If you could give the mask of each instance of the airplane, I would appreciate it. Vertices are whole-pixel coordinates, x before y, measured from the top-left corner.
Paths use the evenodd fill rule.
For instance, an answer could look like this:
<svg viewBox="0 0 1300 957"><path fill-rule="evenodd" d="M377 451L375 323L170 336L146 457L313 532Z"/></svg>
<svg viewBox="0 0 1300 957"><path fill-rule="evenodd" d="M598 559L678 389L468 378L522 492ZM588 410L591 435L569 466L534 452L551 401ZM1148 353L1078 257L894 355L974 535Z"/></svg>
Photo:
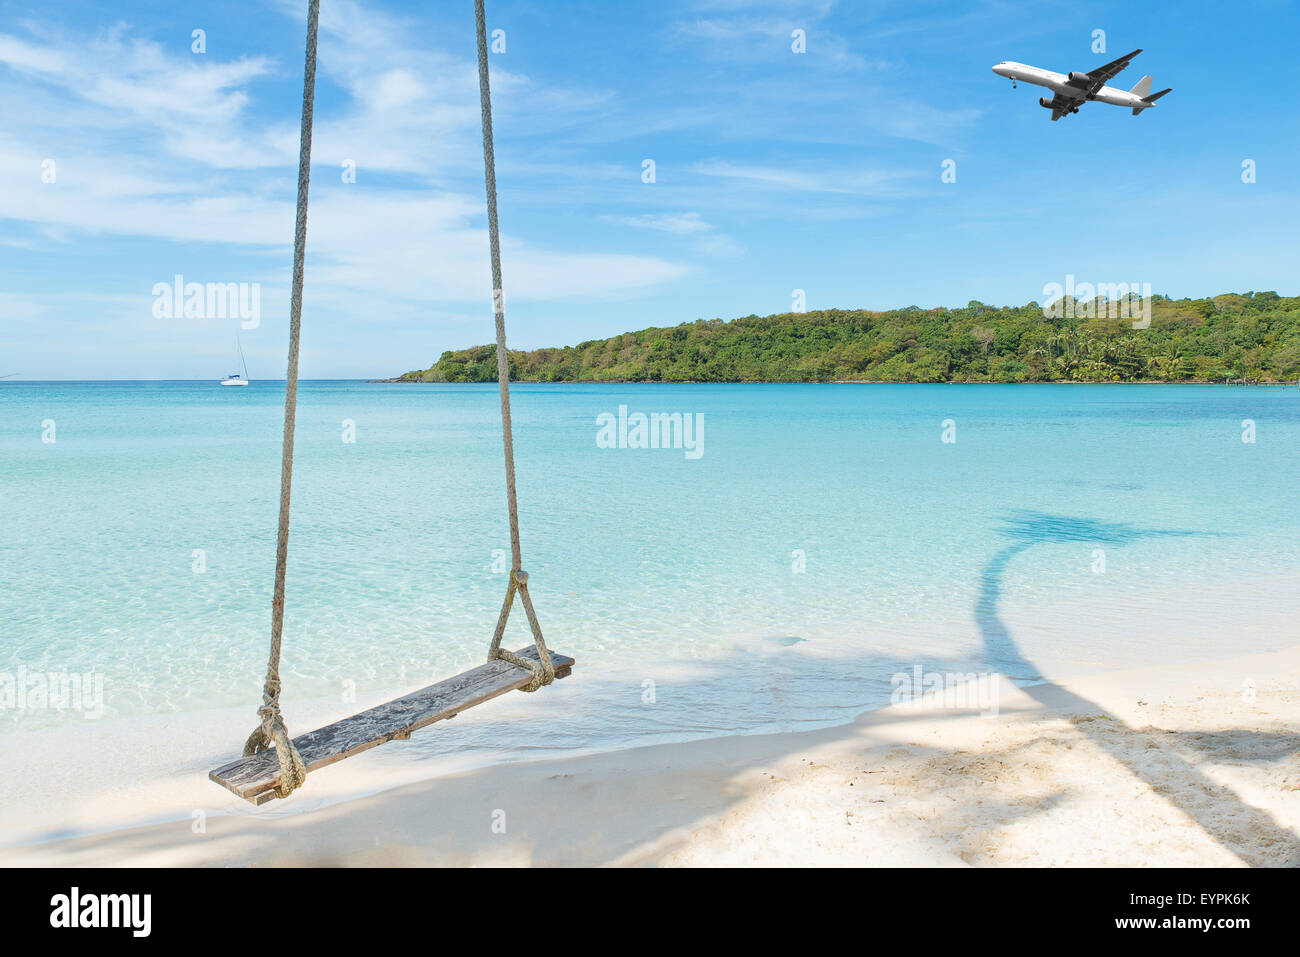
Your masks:
<svg viewBox="0 0 1300 957"><path fill-rule="evenodd" d="M1134 116L1155 105L1155 101L1167 94L1172 87L1149 95L1152 79L1150 75L1144 76L1129 92L1110 87L1106 83L1126 68L1134 57L1141 53L1143 49L1138 49L1122 57L1088 72L1071 72L1066 75L1012 61L1003 61L992 67L994 73L1011 79L1014 88L1018 79L1053 90L1053 98L1040 97L1039 105L1052 110L1051 121L1057 121L1064 115L1075 114L1083 103L1094 100L1115 105L1131 107Z"/></svg>

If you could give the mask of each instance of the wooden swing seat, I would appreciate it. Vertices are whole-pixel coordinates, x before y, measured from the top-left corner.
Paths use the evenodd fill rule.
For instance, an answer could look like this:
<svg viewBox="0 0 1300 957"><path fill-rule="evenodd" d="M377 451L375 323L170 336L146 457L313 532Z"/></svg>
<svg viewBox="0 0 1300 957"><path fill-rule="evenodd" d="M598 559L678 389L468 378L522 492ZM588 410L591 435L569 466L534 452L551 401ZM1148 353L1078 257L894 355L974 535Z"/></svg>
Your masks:
<svg viewBox="0 0 1300 957"><path fill-rule="evenodd" d="M529 670L498 658L423 689L292 739L309 773L392 740L409 738L410 733L528 684L533 676ZM281 775L278 760L273 751L266 751L231 762L210 772L210 779L257 806L275 799ZM556 679L569 676L574 659L551 651ZM535 644L517 652L521 657L539 661Z"/></svg>

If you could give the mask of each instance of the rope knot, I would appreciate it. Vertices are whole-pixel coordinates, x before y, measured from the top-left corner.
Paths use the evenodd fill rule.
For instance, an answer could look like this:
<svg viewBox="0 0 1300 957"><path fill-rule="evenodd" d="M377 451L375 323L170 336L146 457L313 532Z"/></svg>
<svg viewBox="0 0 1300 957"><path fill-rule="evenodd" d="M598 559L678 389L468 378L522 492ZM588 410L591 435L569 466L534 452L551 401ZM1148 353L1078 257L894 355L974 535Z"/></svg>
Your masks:
<svg viewBox="0 0 1300 957"><path fill-rule="evenodd" d="M533 692L555 681L555 669L548 653L543 645L539 645L539 654L543 656L541 661L533 661L508 650L498 648L492 656L529 670L532 675L530 681L518 689L524 692Z"/></svg>
<svg viewBox="0 0 1300 957"><path fill-rule="evenodd" d="M304 761L290 739L280 711L278 702L280 683L278 677L268 679L264 687L263 704L258 710L260 724L248 738L244 748L244 756L250 756L274 748L280 769L280 781L275 790L280 798L286 798L306 781L307 772Z"/></svg>

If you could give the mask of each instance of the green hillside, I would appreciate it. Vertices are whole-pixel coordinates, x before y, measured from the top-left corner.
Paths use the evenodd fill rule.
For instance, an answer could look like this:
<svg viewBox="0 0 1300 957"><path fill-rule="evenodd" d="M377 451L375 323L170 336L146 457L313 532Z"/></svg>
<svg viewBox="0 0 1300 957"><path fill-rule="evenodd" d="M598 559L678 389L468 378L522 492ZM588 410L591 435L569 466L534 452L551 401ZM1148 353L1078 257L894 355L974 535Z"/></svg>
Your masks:
<svg viewBox="0 0 1300 957"><path fill-rule="evenodd" d="M1271 291L1194 300L1152 299L1150 328L1132 329L1132 319L1116 317L1115 304L1066 302L1061 318L1046 318L1039 304L998 308L973 301L959 309L911 307L883 312L835 310L697 321L666 328L650 328L567 347L509 352L512 380L535 382L585 381L818 382L853 380L889 382L1005 382L1222 381L1226 378L1284 382L1300 380L1300 298L1284 298ZM405 373L398 382L485 382L496 380L495 346L481 346L444 353L430 369Z"/></svg>

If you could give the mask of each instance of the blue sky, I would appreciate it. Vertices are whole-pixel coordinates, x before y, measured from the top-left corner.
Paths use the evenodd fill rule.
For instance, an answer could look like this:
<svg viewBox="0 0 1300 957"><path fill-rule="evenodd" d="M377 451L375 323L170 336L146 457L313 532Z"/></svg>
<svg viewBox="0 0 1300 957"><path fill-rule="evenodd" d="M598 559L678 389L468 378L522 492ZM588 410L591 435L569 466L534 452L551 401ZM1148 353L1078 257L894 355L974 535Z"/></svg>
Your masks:
<svg viewBox="0 0 1300 957"><path fill-rule="evenodd" d="M805 290L808 309L1027 303L1068 274L1093 282L1150 282L1154 291L1180 297L1262 289L1297 294L1298 131L1293 87L1299 16L1293 3L832 2L488 0L489 29L504 29L506 50L492 58L508 320L512 347L568 344L645 326L790 311L793 289ZM234 321L154 317L154 285L181 273L188 282L260 283L261 325L242 334L252 378L284 376L305 3L95 3L44 4L0 5L0 373L42 378L216 378L232 370ZM430 364L444 350L492 340L471 0L413 5L323 0L301 372L306 378L387 376ZM1175 91L1142 116L1097 103L1053 124L1029 85L1015 90L989 68L1007 58L1062 71L1088 69L1139 46L1146 50L1113 84L1127 89L1146 72ZM807 53L791 51L793 30L805 30ZM192 52L192 30L205 30L206 53ZM1243 160L1255 161L1257 182L1242 183ZM1105 30L1106 53L1093 52L1093 30ZM944 160L955 162L956 183L941 182ZM655 161L656 182L642 182L643 160ZM342 181L346 160L356 162L356 183ZM41 182L45 160L54 160L55 182Z"/></svg>

